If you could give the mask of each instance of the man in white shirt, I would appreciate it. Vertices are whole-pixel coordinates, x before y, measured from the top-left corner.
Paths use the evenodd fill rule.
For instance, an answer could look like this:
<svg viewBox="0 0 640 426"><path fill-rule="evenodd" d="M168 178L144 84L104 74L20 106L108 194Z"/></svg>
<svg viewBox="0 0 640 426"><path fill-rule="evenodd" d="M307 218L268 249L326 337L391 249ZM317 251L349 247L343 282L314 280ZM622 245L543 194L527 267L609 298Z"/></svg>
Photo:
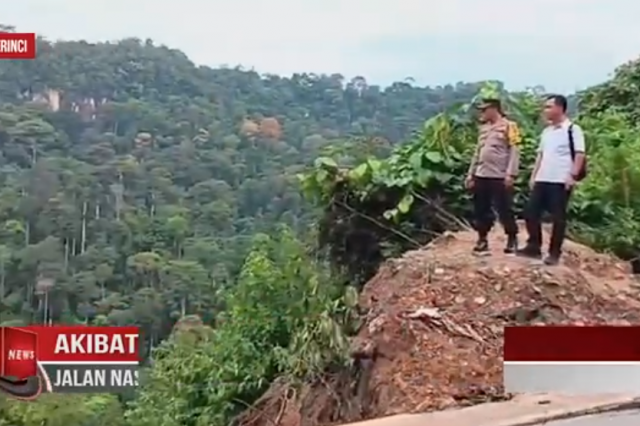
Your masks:
<svg viewBox="0 0 640 426"><path fill-rule="evenodd" d="M542 133L535 166L530 181L531 192L525 215L529 239L527 245L516 253L522 256L540 258L542 242L541 221L543 213L547 211L551 214L553 227L548 255L543 262L548 265L554 265L559 262L563 240L565 238L568 202L572 191L577 182L583 178L586 172L585 165L585 141L583 131L578 125L571 122L567 116L567 98L561 95L552 95L547 98L544 109L544 114L549 124Z"/></svg>

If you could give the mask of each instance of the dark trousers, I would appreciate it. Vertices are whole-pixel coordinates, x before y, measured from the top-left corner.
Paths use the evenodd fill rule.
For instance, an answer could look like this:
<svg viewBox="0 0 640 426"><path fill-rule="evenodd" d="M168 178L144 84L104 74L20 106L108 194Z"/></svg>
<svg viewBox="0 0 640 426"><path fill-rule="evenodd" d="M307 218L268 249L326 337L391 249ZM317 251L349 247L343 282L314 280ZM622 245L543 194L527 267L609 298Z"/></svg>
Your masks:
<svg viewBox="0 0 640 426"><path fill-rule="evenodd" d="M562 183L558 183L536 182L531 193L525 213L526 224L529 236L528 245L536 250L540 250L542 243L541 221L544 212L550 213L552 220L552 229L551 240L549 246L549 255L560 256L563 241L565 237L567 220L567 208L571 193Z"/></svg>
<svg viewBox="0 0 640 426"><path fill-rule="evenodd" d="M486 238L494 223L495 219L493 208L497 211L498 217L504 228L507 235L516 237L518 230L513 209L513 189L505 186L504 179L494 178L486 178L476 177L474 180L473 201L474 209L474 226L480 238Z"/></svg>

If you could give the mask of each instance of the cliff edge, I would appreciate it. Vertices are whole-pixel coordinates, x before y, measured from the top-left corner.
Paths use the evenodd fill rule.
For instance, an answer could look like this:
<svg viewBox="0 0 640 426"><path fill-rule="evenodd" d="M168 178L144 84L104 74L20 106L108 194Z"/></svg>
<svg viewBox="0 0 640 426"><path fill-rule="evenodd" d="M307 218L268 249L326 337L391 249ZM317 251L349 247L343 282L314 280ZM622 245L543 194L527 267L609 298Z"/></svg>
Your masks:
<svg viewBox="0 0 640 426"><path fill-rule="evenodd" d="M564 254L560 266L544 266L542 262L503 254L504 239L497 231L491 237L492 254L478 257L470 252L476 237L472 232L444 233L423 249L407 252L400 258L387 261L361 292L360 304L364 312L363 325L351 344L355 368L348 372L336 372L300 387L276 383L256 406L238 419L241 425L315 426L345 423L398 414L434 411L510 399L502 387L502 336L504 326L539 324L626 324L640 322L640 288L626 263L571 241L566 241Z"/></svg>

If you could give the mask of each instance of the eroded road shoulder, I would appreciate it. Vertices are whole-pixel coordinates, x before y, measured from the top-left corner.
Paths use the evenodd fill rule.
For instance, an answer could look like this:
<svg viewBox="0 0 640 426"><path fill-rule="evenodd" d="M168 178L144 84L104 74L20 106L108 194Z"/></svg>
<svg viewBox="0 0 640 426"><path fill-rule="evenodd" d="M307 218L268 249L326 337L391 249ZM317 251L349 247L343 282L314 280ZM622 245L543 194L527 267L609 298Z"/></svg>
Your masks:
<svg viewBox="0 0 640 426"><path fill-rule="evenodd" d="M597 415L586 416L570 419L548 422L544 423L545 426L640 426L640 410L627 410L619 412L605 413Z"/></svg>
<svg viewBox="0 0 640 426"><path fill-rule="evenodd" d="M422 426L426 425L435 426L503 426L552 426L640 426L640 413L637 409L639 402L637 396L621 395L606 395L572 396L543 394L545 395L521 395L509 401L504 402L483 404L467 408L421 414L401 415L355 423L347 426ZM632 412L631 407L636 409Z"/></svg>

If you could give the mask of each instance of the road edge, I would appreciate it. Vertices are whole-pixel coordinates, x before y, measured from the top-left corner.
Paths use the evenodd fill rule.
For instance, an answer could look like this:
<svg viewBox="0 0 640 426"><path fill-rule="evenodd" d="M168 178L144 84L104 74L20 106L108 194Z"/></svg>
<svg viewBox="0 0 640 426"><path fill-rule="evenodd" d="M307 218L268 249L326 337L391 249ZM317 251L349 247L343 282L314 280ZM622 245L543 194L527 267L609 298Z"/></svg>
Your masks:
<svg viewBox="0 0 640 426"><path fill-rule="evenodd" d="M542 423L565 420L587 416L614 412L618 412L636 409L640 409L640 397L636 397L624 402L606 403L598 405L593 405L587 408L575 409L566 408L557 410L557 413L548 412L544 413L529 414L522 419L514 419L504 420L500 422L494 423L490 426L536 426Z"/></svg>

